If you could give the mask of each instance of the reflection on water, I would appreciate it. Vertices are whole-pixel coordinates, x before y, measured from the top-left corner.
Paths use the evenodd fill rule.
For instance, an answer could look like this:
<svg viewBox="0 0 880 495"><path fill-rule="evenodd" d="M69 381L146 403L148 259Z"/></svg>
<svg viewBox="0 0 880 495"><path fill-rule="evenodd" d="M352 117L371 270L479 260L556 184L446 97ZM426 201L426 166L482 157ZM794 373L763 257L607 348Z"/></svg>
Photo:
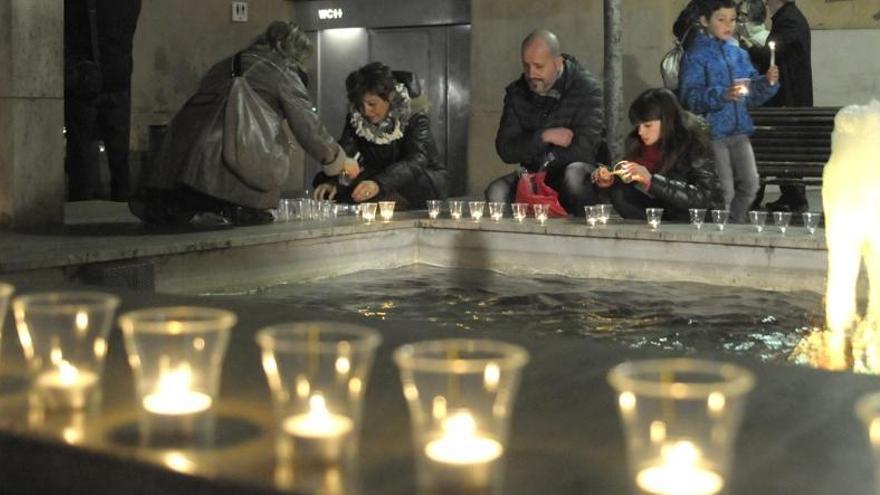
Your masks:
<svg viewBox="0 0 880 495"><path fill-rule="evenodd" d="M281 285L257 290L253 297L283 305L359 314L366 320L429 320L441 326L456 327L464 331L489 328L546 335L582 335L611 340L633 348L652 348L681 351L717 351L748 354L763 361L784 362L801 340L821 324L822 303L820 294L806 291L782 293L752 289L680 282L666 283L568 278L553 276L514 277L481 270L449 269L416 265L394 270L371 270L324 280Z"/></svg>

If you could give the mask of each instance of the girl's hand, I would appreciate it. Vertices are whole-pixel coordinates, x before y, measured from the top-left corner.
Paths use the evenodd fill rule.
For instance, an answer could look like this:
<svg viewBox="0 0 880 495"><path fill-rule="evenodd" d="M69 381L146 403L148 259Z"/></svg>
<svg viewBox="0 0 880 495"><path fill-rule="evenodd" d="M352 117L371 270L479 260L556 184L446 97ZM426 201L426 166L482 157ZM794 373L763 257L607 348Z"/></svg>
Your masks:
<svg viewBox="0 0 880 495"><path fill-rule="evenodd" d="M768 69L766 75L767 79L770 84L774 85L778 84L779 80L779 71L778 66L774 65Z"/></svg>
<svg viewBox="0 0 880 495"><path fill-rule="evenodd" d="M652 174L643 166L633 162L626 162L623 164L623 168L628 177L631 182L637 182L646 185L650 183L652 176Z"/></svg>
<svg viewBox="0 0 880 495"><path fill-rule="evenodd" d="M604 189L612 186L614 181L614 176L610 170L605 166L599 166L591 175L591 182L600 188Z"/></svg>
<svg viewBox="0 0 880 495"><path fill-rule="evenodd" d="M356 202L360 203L361 202L367 201L376 196L380 191L380 187L378 183L372 180L365 180L356 186L352 194L352 199Z"/></svg>
<svg viewBox="0 0 880 495"><path fill-rule="evenodd" d="M728 87L724 96L725 100L734 102L742 100L745 94L742 91L742 86L735 84Z"/></svg>

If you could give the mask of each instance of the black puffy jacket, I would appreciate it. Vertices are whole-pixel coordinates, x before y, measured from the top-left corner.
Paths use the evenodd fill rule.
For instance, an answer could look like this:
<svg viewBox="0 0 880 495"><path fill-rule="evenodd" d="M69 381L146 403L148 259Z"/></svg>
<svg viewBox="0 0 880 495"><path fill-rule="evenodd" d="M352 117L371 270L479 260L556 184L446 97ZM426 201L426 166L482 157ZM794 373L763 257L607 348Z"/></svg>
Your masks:
<svg viewBox="0 0 880 495"><path fill-rule="evenodd" d="M432 135L427 110L428 104L427 97L419 94L417 89L399 85L398 88L407 92L408 99L392 98L392 115L406 115L400 121L402 137L380 144L358 134L352 114L347 115L346 124L338 141L349 157L359 153L362 171L350 187L338 186L337 201L352 202L350 194L360 181L371 180L379 184L380 194L370 201L387 199L398 200L398 209L423 209L427 199L442 199L446 197L447 173ZM315 178L314 184L337 181L337 177L329 177L320 172ZM398 108L406 104L409 108ZM394 73L399 78L402 73Z"/></svg>

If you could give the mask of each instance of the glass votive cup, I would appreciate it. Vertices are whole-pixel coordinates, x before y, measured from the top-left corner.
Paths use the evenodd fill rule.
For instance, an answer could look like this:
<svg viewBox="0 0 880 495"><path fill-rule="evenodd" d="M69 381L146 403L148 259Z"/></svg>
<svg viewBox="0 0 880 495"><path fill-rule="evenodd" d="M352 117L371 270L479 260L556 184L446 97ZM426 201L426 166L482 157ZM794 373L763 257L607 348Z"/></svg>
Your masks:
<svg viewBox="0 0 880 495"><path fill-rule="evenodd" d="M731 462L731 455L746 396L754 384L753 374L745 369L731 364L693 359L659 359L621 363L610 370L608 380L618 395L619 412L625 433L630 474L637 493L709 495L719 493L726 488Z"/></svg>
<svg viewBox="0 0 880 495"><path fill-rule="evenodd" d="M377 208L377 203L373 202L369 202L365 203L360 203L360 214L365 223L370 224L375 220Z"/></svg>
<svg viewBox="0 0 880 495"><path fill-rule="evenodd" d="M661 223L664 209L662 208L646 208L646 219L648 224L652 230L656 231L659 227Z"/></svg>
<svg viewBox="0 0 880 495"><path fill-rule="evenodd" d="M501 202L489 202L488 204L490 217L493 221L498 222L503 218L505 203Z"/></svg>
<svg viewBox="0 0 880 495"><path fill-rule="evenodd" d="M591 206L584 206L586 223L590 228L594 228L600 221L601 208L600 205L595 205Z"/></svg>
<svg viewBox="0 0 880 495"><path fill-rule="evenodd" d="M724 230L729 218L729 210L720 210L712 209L711 212L713 222L716 226L719 231L723 231Z"/></svg>
<svg viewBox="0 0 880 495"><path fill-rule="evenodd" d="M811 236L814 235L821 221L822 213L818 212L803 212L802 215L803 224L805 228Z"/></svg>
<svg viewBox="0 0 880 495"><path fill-rule="evenodd" d="M484 201L469 201L468 204L469 208L469 212L471 219L475 222L479 222L483 216L486 202Z"/></svg>
<svg viewBox="0 0 880 495"><path fill-rule="evenodd" d="M786 232L791 220L792 214L791 212L787 212L775 211L773 214L774 223L780 233L784 235Z"/></svg>
<svg viewBox="0 0 880 495"><path fill-rule="evenodd" d="M13 308L19 339L22 346L32 380L32 388L48 409L81 409L91 405L99 398L100 384L104 361L107 351L107 339L112 325L114 314L120 303L118 296L100 292L71 291L37 293L16 297L13 301Z"/></svg>
<svg viewBox="0 0 880 495"><path fill-rule="evenodd" d="M541 225L544 225L548 218L549 214L549 205L545 204L532 204L533 212L536 219Z"/></svg>
<svg viewBox="0 0 880 495"><path fill-rule="evenodd" d="M395 201L379 201L378 204L380 216L384 222L388 222L392 220L394 213L395 205Z"/></svg>
<svg viewBox="0 0 880 495"><path fill-rule="evenodd" d="M136 396L140 414L140 426L141 440L148 444L170 441L196 441L209 442L213 436L213 410L218 398L223 359L227 348L231 329L238 319L233 312L215 308L188 306L174 306L136 310L121 315L119 319L129 363L132 369Z"/></svg>
<svg viewBox="0 0 880 495"><path fill-rule="evenodd" d="M432 219L437 219L441 212L442 204L442 200L427 200L426 204L429 218Z"/></svg>
<svg viewBox="0 0 880 495"><path fill-rule="evenodd" d="M14 292L14 286L1 282L0 283L0 344L2 344L2 338L4 325L6 318L6 314L10 300ZM0 348L0 356L2 356L2 348Z"/></svg>
<svg viewBox="0 0 880 495"><path fill-rule="evenodd" d="M294 218L294 208L295 210L294 202L295 200L283 198L279 200L277 211L276 222L287 222Z"/></svg>
<svg viewBox="0 0 880 495"><path fill-rule="evenodd" d="M433 493L502 493L504 452L506 448L510 417L522 368L528 361L528 351L518 346L497 341L470 339L450 339L419 342L401 346L393 354L400 371L404 397L409 405L419 486L423 491Z"/></svg>
<svg viewBox="0 0 880 495"><path fill-rule="evenodd" d="M455 220L460 220L462 217L464 201L462 200L449 200L448 204L450 212L450 217Z"/></svg>
<svg viewBox="0 0 880 495"><path fill-rule="evenodd" d="M376 349L382 340L377 331L362 326L328 322L302 322L268 326L257 333L256 340L262 351L262 363L272 395L277 423L278 434L291 442L292 457L305 463L328 464L351 461L356 454L360 427L362 401Z"/></svg>
<svg viewBox="0 0 880 495"><path fill-rule="evenodd" d="M697 230L701 230L703 224L705 220L707 210L702 208L689 208L689 214L690 222Z"/></svg>
<svg viewBox="0 0 880 495"><path fill-rule="evenodd" d="M338 214L337 210L337 206L335 200L323 200L318 203L318 207L320 212L320 220L332 220L336 218Z"/></svg>
<svg viewBox="0 0 880 495"><path fill-rule="evenodd" d="M607 223L610 218L613 207L611 204L600 204L596 205L598 222L603 225L607 225Z"/></svg>
<svg viewBox="0 0 880 495"><path fill-rule="evenodd" d="M766 223L767 211L753 210L748 212L749 220L751 225L755 228L756 232L761 233L764 229Z"/></svg>
<svg viewBox="0 0 880 495"><path fill-rule="evenodd" d="M527 216L528 210L528 203L512 203L511 205L513 218L517 221L521 223L524 221Z"/></svg>

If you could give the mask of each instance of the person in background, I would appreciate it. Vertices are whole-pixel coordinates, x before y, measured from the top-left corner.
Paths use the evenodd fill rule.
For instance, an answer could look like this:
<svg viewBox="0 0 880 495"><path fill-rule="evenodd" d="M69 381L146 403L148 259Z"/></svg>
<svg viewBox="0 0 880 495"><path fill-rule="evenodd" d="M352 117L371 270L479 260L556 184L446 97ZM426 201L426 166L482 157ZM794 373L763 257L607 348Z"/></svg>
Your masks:
<svg viewBox="0 0 880 495"><path fill-rule="evenodd" d="M715 170L708 126L702 119L684 110L673 93L666 88L646 90L634 100L629 109L629 120L636 127L627 137L625 143L625 160L617 165L622 170L619 179L606 167L600 167L592 174L591 181L600 188L610 188L613 207L625 219L646 219L645 208L654 207L664 208L664 219L675 221L688 221L690 208L716 209L723 206L723 195Z"/></svg>
<svg viewBox="0 0 880 495"><path fill-rule="evenodd" d="M68 201L104 199L100 185L98 141L103 142L110 171L110 201L128 201L131 190L131 174L129 166L131 103L131 79L133 64L133 40L141 7L141 0L95 0L94 7L96 33L92 33L89 2L85 0L64 0L64 55L68 64L76 58L98 62L100 69L100 86L94 94L81 94L69 87L65 88L64 109L66 136L65 168L68 176ZM92 46L92 38L97 38L97 47ZM96 52L99 60L93 60Z"/></svg>
<svg viewBox="0 0 880 495"><path fill-rule="evenodd" d="M197 226L243 225L269 223L275 219L269 210L278 206L280 189L288 170L239 170L225 160L223 154L224 140L235 136L224 136L225 122L223 117L233 80L233 57L228 57L214 65L203 79L198 90L175 116L152 167L141 178L139 187L129 203L131 211L145 222L153 224L193 224ZM354 178L358 172L357 163L348 157L323 126L313 108L299 73L311 48L310 40L295 24L277 21L270 24L263 35L240 53L241 74L260 98L281 118L285 119L294 137L306 152L321 163L326 174L337 175L343 172ZM274 140L277 136L269 136L266 140Z"/></svg>
<svg viewBox="0 0 880 495"><path fill-rule="evenodd" d="M356 179L350 181L343 177L341 181L320 171L314 181L315 199L334 199L339 202L352 203L382 200L396 200L396 209L424 209L426 200L446 198L447 173L431 132L427 97L418 90L418 80L409 72L394 72L387 66L379 62L372 62L347 75L346 88L350 109L339 143L349 156L358 156L362 170Z"/></svg>
<svg viewBox="0 0 880 495"><path fill-rule="evenodd" d="M754 129L747 106L762 104L778 91L779 76L777 67L770 67L765 76L760 76L753 66L746 51L740 48L734 38L737 14L733 0L704 0L700 5L700 21L706 32L699 33L683 58L681 66L680 97L684 107L706 119L712 131L712 146L715 156L716 168L724 194L725 203L729 209L731 221L743 222L759 188L759 181L754 154L749 138Z"/></svg>
<svg viewBox="0 0 880 495"><path fill-rule="evenodd" d="M771 15L771 27L767 41L775 41L775 62L779 69L780 79L779 92L764 105L770 107L813 107L813 83L811 61L811 31L808 21L793 0L766 0L766 5ZM781 197L777 201L769 203L765 206L771 210L800 212L807 211L809 207L804 185L780 185ZM769 67L770 57L769 47L755 43L746 45L750 55L759 69Z"/></svg>
<svg viewBox="0 0 880 495"><path fill-rule="evenodd" d="M569 214L584 215L583 205L597 203L596 192L588 180L601 142L603 123L603 105L601 91L596 79L572 56L561 53L559 42L555 34L546 30L537 30L528 35L521 45L522 76L507 86L502 116L496 138L496 149L503 162L510 164L517 164L531 172L537 172L546 166L547 172L546 184L558 192L560 202ZM497 178L485 190L486 201L499 202L513 202L520 171Z"/></svg>
<svg viewBox="0 0 880 495"><path fill-rule="evenodd" d="M741 0L737 6L738 16L737 33L742 47L747 49L753 46L761 47L765 46L770 32L765 25L767 17L767 10L764 0Z"/></svg>

